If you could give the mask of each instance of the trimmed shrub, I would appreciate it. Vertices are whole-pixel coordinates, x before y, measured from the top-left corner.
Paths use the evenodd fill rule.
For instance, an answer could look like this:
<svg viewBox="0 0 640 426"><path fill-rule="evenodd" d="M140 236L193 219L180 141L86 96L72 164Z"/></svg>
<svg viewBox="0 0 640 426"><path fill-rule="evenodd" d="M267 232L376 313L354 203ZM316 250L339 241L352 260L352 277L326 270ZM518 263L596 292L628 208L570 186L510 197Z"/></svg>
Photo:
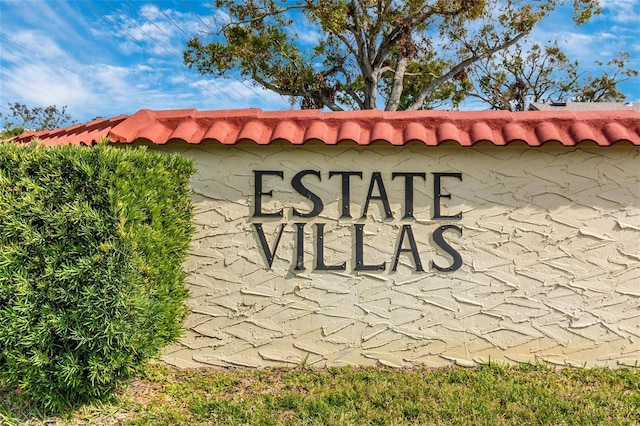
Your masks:
<svg viewBox="0 0 640 426"><path fill-rule="evenodd" d="M70 146L51 148L0 144L0 382L15 387L47 408L58 411L108 394L141 369L147 361L180 335L186 308L183 302L189 294L184 283L186 275L182 268L193 230L189 180L195 170L192 162L182 157L151 153L143 149L120 149L101 144L91 148Z"/></svg>

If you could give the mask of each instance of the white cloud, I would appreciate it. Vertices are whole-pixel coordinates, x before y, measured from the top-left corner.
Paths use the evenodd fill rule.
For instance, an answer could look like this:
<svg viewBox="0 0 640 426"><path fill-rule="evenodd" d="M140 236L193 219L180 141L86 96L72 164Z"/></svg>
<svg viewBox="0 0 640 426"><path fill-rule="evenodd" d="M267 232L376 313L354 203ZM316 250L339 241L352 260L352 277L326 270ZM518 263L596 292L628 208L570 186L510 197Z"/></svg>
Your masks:
<svg viewBox="0 0 640 426"><path fill-rule="evenodd" d="M304 17L299 19L294 19L292 24L285 29L291 37L296 39L303 45L314 45L318 44L322 36L319 26L310 24Z"/></svg>
<svg viewBox="0 0 640 426"><path fill-rule="evenodd" d="M63 58L65 54L58 44L48 35L41 31L35 30L20 30L15 32L2 34L2 38L11 44L11 46L2 47L2 61L8 61L12 62L33 59L34 56L41 60L49 59L51 60Z"/></svg>
<svg viewBox="0 0 640 426"><path fill-rule="evenodd" d="M117 24L117 28L110 33L121 39L121 47L128 53L134 53L147 52L158 56L162 55L181 56L183 47L187 39L196 34L208 32L207 25L203 18L193 14L179 12L169 9L159 9L156 5L146 4L135 10L129 9L125 12L107 16L107 20Z"/></svg>
<svg viewBox="0 0 640 426"><path fill-rule="evenodd" d="M123 92L129 89L128 79L135 73L137 67L130 68L105 64L98 64L94 65L84 66L78 69L85 77L86 81L96 84L110 91Z"/></svg>
<svg viewBox="0 0 640 426"><path fill-rule="evenodd" d="M253 84L249 81L244 81L233 79L221 78L209 80L201 78L191 82L190 86L195 89L200 90L202 95L207 98L215 96L215 105L227 105L231 108L238 108L245 107L249 105L265 109L286 109L289 105L288 99L280 95L262 88Z"/></svg>
<svg viewBox="0 0 640 426"><path fill-rule="evenodd" d="M255 107L266 109L288 108L288 100L264 90L236 80L206 79L187 68L182 62L182 51L189 34L205 31L211 18L165 8L159 3L160 7L132 2L110 1L121 10L117 12L105 4L87 4L59 0L59 4L51 2L42 2L47 19L39 21L31 8L20 7L19 2L12 2L0 15L0 40L2 51L0 58L0 105L9 102L22 102L31 106L66 105L68 113L81 122L88 121L97 116L108 117L123 114L130 114L142 108L161 109L195 108L208 109ZM71 21L67 21L67 15L55 14L57 5L61 11L70 12ZM83 5L85 17L75 9ZM211 10L212 14L224 19L225 15ZM74 25L83 27L75 31ZM30 9L28 17L24 9Z"/></svg>
<svg viewBox="0 0 640 426"><path fill-rule="evenodd" d="M595 54L599 55L600 52L594 51L594 43L597 38L595 35L583 34L579 33L562 31L554 34L555 38L558 42L561 49L568 54L570 58L583 59L581 58L591 57Z"/></svg>
<svg viewBox="0 0 640 426"><path fill-rule="evenodd" d="M175 43L175 32L170 23L161 23L136 21L123 14L116 16L109 16L108 18L120 26L112 33L121 40L121 48L129 53L142 52L146 52L156 55L179 55L181 51L179 42Z"/></svg>
<svg viewBox="0 0 640 426"><path fill-rule="evenodd" d="M84 85L79 75L64 69L47 67L42 62L35 62L21 67L19 73L2 72L3 88L15 96L14 101L26 103L30 105L45 106L54 104L59 105L67 105L71 108L79 107L91 94Z"/></svg>
<svg viewBox="0 0 640 426"><path fill-rule="evenodd" d="M640 2L636 0L599 0L603 10L602 14L594 16L591 21L581 26L575 26L571 21L572 8L567 5L558 8L532 32L531 38L544 45L550 40L559 42L560 46L572 59L576 59L582 64L591 64L596 60L607 62L622 51L634 51L634 45L640 37Z"/></svg>
<svg viewBox="0 0 640 426"><path fill-rule="evenodd" d="M161 13L157 6L150 4L145 4L147 5L143 5L140 9L140 14L147 19L151 21L154 21L160 18L161 14Z"/></svg>
<svg viewBox="0 0 640 426"><path fill-rule="evenodd" d="M600 0L600 3L603 8L603 12L602 16L595 19L604 19L606 18L618 23L631 24L635 26L636 30L636 35L640 34L640 30L637 29L640 24L640 3L636 0Z"/></svg>
<svg viewBox="0 0 640 426"><path fill-rule="evenodd" d="M178 84L187 83L188 85L188 80L186 76L183 74L173 74L168 77L168 81L172 84Z"/></svg>
<svg viewBox="0 0 640 426"><path fill-rule="evenodd" d="M609 31L605 31L599 30L587 32L582 32L578 27L571 30L550 30L546 27L541 27L533 30L529 37L530 43L537 43L541 45L548 45L557 41L559 46L568 56L572 60L578 60L580 64L592 64L595 60L606 62L613 58L617 53L628 49L628 41Z"/></svg>
<svg viewBox="0 0 640 426"><path fill-rule="evenodd" d="M3 30L10 33L9 28L25 30L27 28L42 30L44 27L49 28L55 28L58 37L69 39L79 39L78 25L84 23L82 16L73 2L61 1L52 2L40 1L12 1L0 0L1 6L0 14ZM3 14L6 17L11 17L11 20L2 18Z"/></svg>
<svg viewBox="0 0 640 426"><path fill-rule="evenodd" d="M210 18L210 22L208 26L209 30L214 30L219 27L232 22L231 16L225 11L221 9L215 8Z"/></svg>
<svg viewBox="0 0 640 426"><path fill-rule="evenodd" d="M14 101L24 102L34 106L67 105L70 113L79 121L87 121L96 116L110 117L124 113L130 114L141 108L162 109L194 108L209 109L256 107L268 110L290 108L289 99L263 89L248 81L204 77L189 69L182 63L182 51L190 35L209 33L218 25L229 22L229 15L207 3L183 1L137 1L81 2L62 0L40 0L37 7L25 7L25 2L0 0L2 7L0 18L0 107ZM605 14L594 20L596 26L575 28L571 22L571 7L552 17L532 33L531 40L546 44L548 40L558 40L570 56L586 66L596 59L606 62L621 50L635 52L630 62L637 64L639 48L637 26L626 22L624 16L637 16L639 1L604 0ZM298 34L302 43L315 43L320 36L314 28L306 28L298 19L288 30Z"/></svg>

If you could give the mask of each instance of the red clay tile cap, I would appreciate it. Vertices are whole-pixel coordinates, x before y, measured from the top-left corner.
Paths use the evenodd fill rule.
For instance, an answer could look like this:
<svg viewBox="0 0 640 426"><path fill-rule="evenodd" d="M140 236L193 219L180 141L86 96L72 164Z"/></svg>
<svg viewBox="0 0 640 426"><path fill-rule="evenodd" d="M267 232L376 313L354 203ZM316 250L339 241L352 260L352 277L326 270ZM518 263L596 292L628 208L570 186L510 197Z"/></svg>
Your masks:
<svg viewBox="0 0 640 426"><path fill-rule="evenodd" d="M93 145L109 135L110 130L128 118L127 114L107 119L98 118L85 124L80 124L65 128L36 132L26 132L9 140L21 143L29 143L35 137L47 145L63 145L67 144L84 145Z"/></svg>
<svg viewBox="0 0 640 426"><path fill-rule="evenodd" d="M159 111L141 110L130 116L120 116L109 119L98 119L86 124L50 131L23 134L11 140L21 143L37 138L46 145L81 144L92 145L106 136L114 143L131 143L145 141L160 145L175 141L191 144L210 142L233 145L246 140L263 146L279 140L298 145L311 141L332 145L343 142L348 142L364 145L382 141L393 145L404 145L411 142L434 146L447 142L468 146L481 142L503 145L518 141L533 146L540 146L548 142L556 142L566 146L572 146L584 142L594 142L599 145L608 146L618 142L627 142L640 147L640 111L545 111L511 112L505 111L459 112L433 111L391 112L377 111L323 112L315 110L266 112L258 109L203 111L189 109Z"/></svg>

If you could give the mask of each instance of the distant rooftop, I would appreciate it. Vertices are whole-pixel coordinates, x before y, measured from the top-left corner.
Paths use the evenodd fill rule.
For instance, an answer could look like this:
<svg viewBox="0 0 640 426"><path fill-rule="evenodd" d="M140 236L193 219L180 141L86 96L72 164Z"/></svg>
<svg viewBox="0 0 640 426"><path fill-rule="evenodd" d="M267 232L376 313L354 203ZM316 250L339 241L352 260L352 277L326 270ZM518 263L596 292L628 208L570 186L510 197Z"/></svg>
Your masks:
<svg viewBox="0 0 640 426"><path fill-rule="evenodd" d="M633 103L611 102L552 102L548 103L536 102L532 102L529 109L533 111L560 111L558 110L574 111L640 111L640 102Z"/></svg>

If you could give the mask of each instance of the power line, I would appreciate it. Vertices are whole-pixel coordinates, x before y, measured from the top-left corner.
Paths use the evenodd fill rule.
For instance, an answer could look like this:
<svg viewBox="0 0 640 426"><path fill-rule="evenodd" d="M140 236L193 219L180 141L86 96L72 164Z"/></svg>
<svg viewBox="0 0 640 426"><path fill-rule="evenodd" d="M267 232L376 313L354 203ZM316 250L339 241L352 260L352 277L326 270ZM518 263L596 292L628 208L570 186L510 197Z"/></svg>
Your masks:
<svg viewBox="0 0 640 426"><path fill-rule="evenodd" d="M141 26L137 25L135 21L123 13L124 16L137 28L146 35L158 45L170 54L173 55L174 53L172 52L165 46L156 40L149 34L143 30ZM169 39L172 37L168 34L153 21L151 19L144 17L145 20L150 23L159 31L163 34ZM197 81L187 74L183 73L185 75L192 81L210 93L216 95L201 84L201 82ZM142 16L136 6L127 0L125 0L128 5L138 14ZM223 93L221 90L214 86L207 80L203 80L213 89L219 93ZM102 0L105 2L113 9L117 12L121 12L119 10L110 5L107 0ZM234 88L231 88L237 93L241 96L244 96ZM155 8L162 12L156 5L152 3ZM185 34L186 34L179 26L178 28ZM167 15L163 13L163 15Z"/></svg>
<svg viewBox="0 0 640 426"><path fill-rule="evenodd" d="M158 9L166 19L174 25L180 31L188 38L190 38L189 34L188 34L183 30L181 26L180 26L173 20L159 7L152 1L150 0L150 3ZM130 4L129 0L126 0L128 4L129 2Z"/></svg>
<svg viewBox="0 0 640 426"><path fill-rule="evenodd" d="M101 16L115 27L119 27L123 32L133 40L138 43L142 42L142 40L139 40L128 31L122 26L120 26L105 14L101 13L91 6L90 1L86 2L92 10ZM167 48L156 40L145 31L133 22L133 25L152 40L152 41L165 50L171 55L175 54ZM202 83L194 79L187 74L183 74L192 81L203 89L211 94L211 95L216 96L216 93L214 93L206 87L202 85ZM104 0L102 1L118 13L118 9L114 8L108 1ZM220 93L224 93L218 89L212 86L216 90ZM129 18L124 14L123 14L125 18Z"/></svg>
<svg viewBox="0 0 640 426"><path fill-rule="evenodd" d="M157 40L146 31L125 13L114 6L107 0L102 0L106 5L119 14L143 34L144 34L158 46L171 55L175 54L162 43ZM140 40L129 31L124 26L117 23L107 15L95 9L91 4L91 0L87 1L84 2L98 15L99 15L116 28L120 28L128 37L137 43L142 43L144 40ZM197 80L187 73L181 73L194 83L212 95L217 95L202 84L203 80L206 84L221 95L230 96L215 86L207 79L201 80ZM235 80L259 98L268 103L269 101L238 77L232 76L231 79ZM177 23L173 20L156 5L151 2L164 16L184 34L189 37L186 31ZM167 33L154 22L145 16L144 18L168 38L172 38ZM247 97L232 85L227 85L227 87L235 92L240 96ZM127 4L135 10L136 14L140 14L136 6L125 0ZM192 11L205 26L210 29L208 25L203 21L198 14Z"/></svg>
<svg viewBox="0 0 640 426"><path fill-rule="evenodd" d="M162 14L188 38L191 38L182 27L173 20L163 11L158 6L154 4L152 0L149 0ZM235 76L231 78L237 81L259 98L266 102L269 102L262 95L249 86L242 80ZM190 9L192 13L196 15L201 22L209 29L208 25L204 23L198 14L191 9ZM243 96L238 90L230 86L235 92ZM151 20L147 19L149 22L153 23ZM126 0L128 4L130 1Z"/></svg>
<svg viewBox="0 0 640 426"><path fill-rule="evenodd" d="M172 56L175 52L173 52L163 44L155 39L141 27L132 19L124 13L111 4L108 0L101 0L106 4L112 9L126 19L132 23L132 25L145 35L151 39L154 43L162 48L166 51ZM139 40L128 31L121 24L120 28L136 42L143 42L143 40ZM114 25L117 26L117 23L116 23L104 14L101 15ZM166 36L169 37L166 33L155 24L147 19L151 23L161 32ZM134 6L134 10L138 11Z"/></svg>
<svg viewBox="0 0 640 426"><path fill-rule="evenodd" d="M3 35L0 35L0 37L12 44L31 53L35 56L41 56L39 53L18 42L14 41ZM79 75L76 70L74 70L58 63L52 65L56 67L64 70L74 75ZM110 89L115 93L123 97L125 96L114 89ZM102 89L106 89L106 87L98 82L97 81L97 85L101 87ZM19 85L22 87L29 88L24 85ZM51 63L47 64L51 66Z"/></svg>
<svg viewBox="0 0 640 426"><path fill-rule="evenodd" d="M167 19L170 22L175 26L188 38L191 38L183 28L173 20L161 9L151 0L149 0L151 4L159 10ZM231 77L240 83L249 90L262 100L268 103L268 100L266 99L243 81L236 77ZM192 13L196 15L205 26L210 29L207 24L205 24L197 13L190 9ZM151 20L147 19L150 22L166 35L169 36L158 27ZM230 86L235 92L243 96L238 90ZM129 0L125 0L126 2L130 4Z"/></svg>
<svg viewBox="0 0 640 426"><path fill-rule="evenodd" d="M180 0L183 5L193 14L197 17L200 22L212 33L214 33L213 29L206 23L204 21L200 16L198 13L197 13L192 9L191 8L185 0Z"/></svg>
<svg viewBox="0 0 640 426"><path fill-rule="evenodd" d="M14 45L28 51L34 55L38 56L37 52L36 52L32 50L20 43L14 41L1 34L0 33L0 38L1 38Z"/></svg>

